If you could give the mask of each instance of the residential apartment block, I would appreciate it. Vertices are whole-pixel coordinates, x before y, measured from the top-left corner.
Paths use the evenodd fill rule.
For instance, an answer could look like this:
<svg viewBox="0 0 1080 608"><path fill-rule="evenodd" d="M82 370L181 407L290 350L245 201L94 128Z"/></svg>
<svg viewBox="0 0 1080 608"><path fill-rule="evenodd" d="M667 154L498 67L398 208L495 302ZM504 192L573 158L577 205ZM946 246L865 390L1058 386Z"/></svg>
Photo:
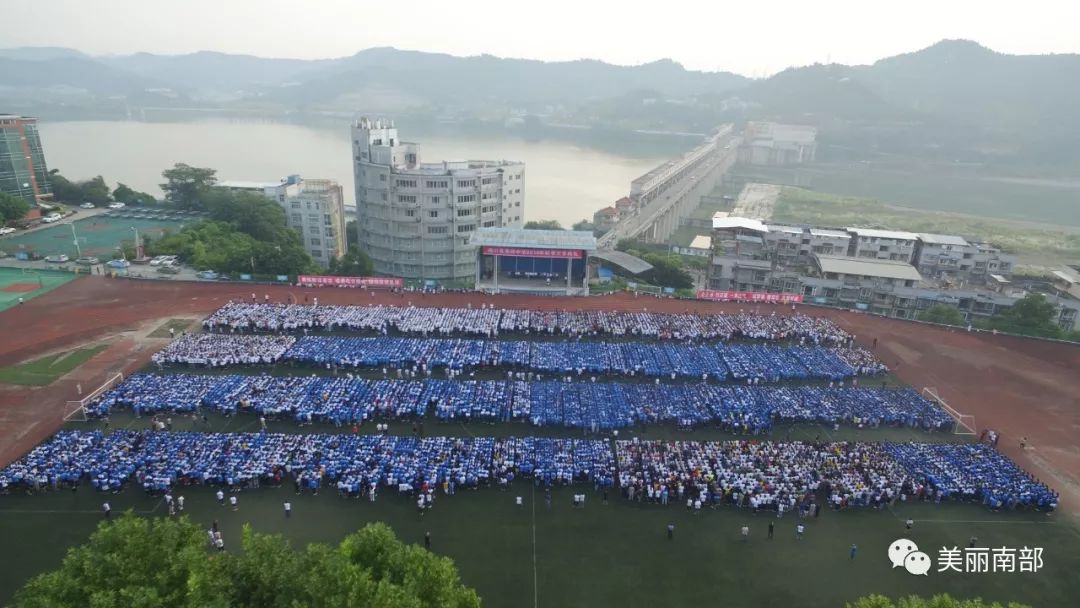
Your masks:
<svg viewBox="0 0 1080 608"><path fill-rule="evenodd" d="M329 265L330 260L344 256L347 250L346 227L344 212L343 189L336 181L325 179L305 179L298 175L291 175L278 182L222 181L217 186L233 190L259 193L278 203L285 212L288 226L299 233L305 248L315 262L324 267Z"/></svg>

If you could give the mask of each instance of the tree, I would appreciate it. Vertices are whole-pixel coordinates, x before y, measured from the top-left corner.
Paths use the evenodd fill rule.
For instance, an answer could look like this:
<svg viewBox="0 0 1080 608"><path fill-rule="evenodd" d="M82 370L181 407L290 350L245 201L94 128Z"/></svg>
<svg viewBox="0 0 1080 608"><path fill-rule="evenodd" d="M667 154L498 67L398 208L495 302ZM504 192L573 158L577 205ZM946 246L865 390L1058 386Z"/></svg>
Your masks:
<svg viewBox="0 0 1080 608"><path fill-rule="evenodd" d="M121 182L117 186L112 195L116 201L130 205L147 204L151 204L156 202L156 197L145 192L136 191L125 184Z"/></svg>
<svg viewBox="0 0 1080 608"><path fill-rule="evenodd" d="M216 171L212 169L193 167L183 163L176 163L173 168L164 170L162 175L167 181L159 186L165 194L165 201L184 209L203 209L203 198L207 191L217 183Z"/></svg>
<svg viewBox="0 0 1080 608"><path fill-rule="evenodd" d="M110 189L104 180L102 176L99 175L90 180L78 183L81 193L81 200L85 202L90 202L96 205L102 205L107 203L111 200L110 193Z"/></svg>
<svg viewBox="0 0 1080 608"><path fill-rule="evenodd" d="M359 246L359 234L357 228L357 220L351 220L346 223L346 233L347 247Z"/></svg>
<svg viewBox="0 0 1080 608"><path fill-rule="evenodd" d="M901 598L895 603L887 597L875 594L862 597L854 602L846 604L846 608L1030 608L1030 606L1013 602L1003 605L997 602L988 603L980 598L970 599L957 599L947 594L937 595L928 599L917 596L912 596Z"/></svg>
<svg viewBox="0 0 1080 608"><path fill-rule="evenodd" d="M1057 338L1061 333L1061 328L1056 324L1057 310L1054 304L1046 299L1045 295L1038 293L1030 293L999 314L991 318L988 324L989 328L1010 333L1031 336Z"/></svg>
<svg viewBox="0 0 1080 608"><path fill-rule="evenodd" d="M86 544L70 550L59 569L33 578L14 598L17 608L60 605L126 608L144 606L264 607L269 606L370 606L374 608L392 608L397 606L475 608L481 603L475 591L463 585L452 559L438 556L418 546L403 544L385 524L370 524L345 538L337 548L315 543L296 550L280 535L256 534L246 525L237 552L209 552L204 531L185 517L177 519L150 519L127 514L111 522L102 522Z"/></svg>
<svg viewBox="0 0 1080 608"><path fill-rule="evenodd" d="M52 169L49 173L49 178L54 200L58 202L75 203L81 202L82 192L80 187L63 176L59 174L58 169Z"/></svg>
<svg viewBox="0 0 1080 608"><path fill-rule="evenodd" d="M31 209L31 205L21 198L4 192L0 192L0 224L20 219L26 215Z"/></svg>
<svg viewBox="0 0 1080 608"><path fill-rule="evenodd" d="M355 245L351 245L348 249L346 254L339 259L332 259L329 266L329 274L337 276L371 276L374 271L373 263L369 257Z"/></svg>
<svg viewBox="0 0 1080 608"><path fill-rule="evenodd" d="M577 222L572 225L572 230L579 231L587 231L592 232L594 229L594 224L590 220L584 219L578 222Z"/></svg>
<svg viewBox="0 0 1080 608"><path fill-rule="evenodd" d="M529 221L524 224L523 228L527 230L563 230L563 228L557 220L543 220L539 221Z"/></svg>
<svg viewBox="0 0 1080 608"><path fill-rule="evenodd" d="M964 324L964 319L963 315L957 308L943 304L935 304L919 314L918 319L926 322L957 326Z"/></svg>

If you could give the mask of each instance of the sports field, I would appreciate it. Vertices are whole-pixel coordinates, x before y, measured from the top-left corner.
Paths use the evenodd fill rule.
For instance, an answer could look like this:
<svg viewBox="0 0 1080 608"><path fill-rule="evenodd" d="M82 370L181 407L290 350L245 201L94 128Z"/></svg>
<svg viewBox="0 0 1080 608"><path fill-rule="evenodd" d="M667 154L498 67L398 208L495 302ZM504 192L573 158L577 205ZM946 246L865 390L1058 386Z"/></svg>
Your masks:
<svg viewBox="0 0 1080 608"><path fill-rule="evenodd" d="M20 251L33 251L45 256L59 254L65 254L74 259L80 255L98 257L104 260L109 259L122 242L132 243L134 239L133 227L138 231L141 238L159 238L166 230L177 231L185 224L196 220L176 221L97 216L73 222L76 231L73 237L71 225L63 224L11 236L0 241L0 248L12 255ZM75 246L75 238L79 240L79 251Z"/></svg>
<svg viewBox="0 0 1080 608"><path fill-rule="evenodd" d="M899 504L892 510L824 510L819 518L806 520L806 538L794 539L796 519L724 507L693 515L677 504L662 506L628 502L610 492L608 504L590 487L555 491L550 511L528 481L517 481L509 490L485 489L437 497L434 508L420 519L411 501L384 490L376 503L340 498L332 491L295 497L290 486L242 491L238 513L217 506L210 488L184 488L188 515L205 526L218 519L229 549L235 548L242 524L249 521L258 531L283 532L295 542L335 541L369 521L387 521L405 541L421 542L425 531L432 532L432 550L455 558L465 583L477 588L486 606L651 606L655 605L834 606L872 592L890 595L948 593L959 596L1022 601L1037 606L1073 606L1080 593L1080 535L1076 523L1080 450L1073 435L1080 426L1080 349L1032 341L957 332L855 314L806 310L835 317L864 344L878 337L880 355L908 385L935 386L953 407L976 416L977 424L1002 432L1002 450L1062 493L1061 510L1051 516L1035 513L994 513L978 505ZM88 276L17 309L0 314L0 333L22 328L0 347L0 362L62 344L109 336L140 326L151 332L178 315L208 313L229 299L250 297L250 288L214 285L138 283ZM85 487L76 492L0 496L0 535L10 549L0 555L0 604L31 574L57 566L66 547L83 541L99 520L102 497ZM317 295L322 302L439 305L491 302L510 307L719 311L739 306L620 296L584 299L489 297L467 294L397 296L362 292L268 287L272 300ZM885 551L895 538L908 537L936 560L941 547L966 547L972 535L984 547L1043 548L1043 567L1036 573L963 574L933 570L924 578L891 568ZM833 429L805 425L774 430L772 439L789 439L960 440L955 437L886 429ZM467 436L517 435L580 436L574 432L514 424L443 424L428 420L426 435ZM253 416L211 417L208 426L176 416L176 430L255 431L259 423ZM2 413L31 412L49 402L73 397L54 386L39 390L32 402L0 392ZM131 508L150 516L164 516L161 501L132 488L108 498L115 511ZM30 434L14 428L0 442L1 463L22 453L56 428L46 425ZM730 437L715 429L684 432L661 426L623 432L620 437L711 440ZM272 432L350 432L323 426L297 428L292 422L270 423ZM123 412L112 415L111 428L144 428L147 421ZM128 361L138 365L153 350L132 344ZM588 493L585 509L571 508L570 493ZM285 520L280 504L287 498L293 503L293 518ZM407 422L391 422L391 433L410 433ZM751 526L749 543L740 542L739 527ZM775 539L765 539L768 522L776 523ZM674 541L664 536L668 523L676 525ZM93 360L107 359L120 349L117 345ZM1019 451L1018 438L1028 437L1030 448ZM910 533L903 528L908 516L917 521ZM854 561L848 558L852 542L859 547ZM69 423L68 428L86 428L91 423ZM518 494L525 499L520 509L513 502Z"/></svg>
<svg viewBox="0 0 1080 608"><path fill-rule="evenodd" d="M0 311L18 304L20 297L25 301L43 294L70 281L77 276L72 273L55 271L0 267Z"/></svg>
<svg viewBox="0 0 1080 608"><path fill-rule="evenodd" d="M555 490L549 511L542 496L528 481L517 481L507 490L485 489L436 498L435 507L421 518L409 499L385 490L376 502L338 497L332 490L295 497L291 486L242 491L238 513L217 505L211 488L186 488L175 493L186 497L186 515L205 526L217 519L227 543L239 539L241 526L249 521L259 531L283 533L295 543L333 542L369 521L385 521L407 542L421 542L426 531L432 534L434 550L454 558L466 583L477 588L486 606L629 606L722 604L736 606L842 606L844 601L873 592L892 595L945 592L1004 600L1022 600L1037 606L1067 606L1080 590L1080 536L1071 521L1059 515L992 513L980 506L911 504L888 510L824 511L819 518L802 520L724 507L694 515L675 503L667 506L626 502L612 491L607 504L590 488ZM59 492L36 496L10 495L0 500L0 534L18 549L0 573L0 589L10 589L35 572L58 565L66 546L83 541L100 519L100 502L106 498L84 487L76 493ZM931 573L924 579L890 567L885 551L895 538L909 538L934 558L941 547L964 547L974 535L982 547L1043 547L1045 564L1038 573L984 574ZM479 435L536 434L536 429L515 425L442 425L427 423L428 434ZM132 489L107 497L116 512L131 508L148 516L165 516L161 499ZM259 427L255 417L211 417L209 427L176 417L176 430L253 431ZM650 438L722 439L717 432L686 433L660 427L632 435ZM861 432L849 429L837 436L866 439L945 438L900 431ZM811 426L792 429L792 440L830 434L832 430ZM141 428L148 420L114 414L113 427ZM277 432L327 431L283 422L270 425ZM570 506L573 492L588 492L585 509ZM793 530L798 520L808 525L804 539L796 540ZM293 503L293 518L284 519L281 504L287 499ZM742 543L738 531L743 524L751 526L750 542ZM774 540L765 538L769 521L777 526ZM409 433L408 423L391 423L394 431ZM674 541L666 540L666 525L676 525ZM910 516L917 522L909 533L903 522ZM848 558L851 543L859 546L855 560ZM517 495L524 496L524 507L514 505Z"/></svg>

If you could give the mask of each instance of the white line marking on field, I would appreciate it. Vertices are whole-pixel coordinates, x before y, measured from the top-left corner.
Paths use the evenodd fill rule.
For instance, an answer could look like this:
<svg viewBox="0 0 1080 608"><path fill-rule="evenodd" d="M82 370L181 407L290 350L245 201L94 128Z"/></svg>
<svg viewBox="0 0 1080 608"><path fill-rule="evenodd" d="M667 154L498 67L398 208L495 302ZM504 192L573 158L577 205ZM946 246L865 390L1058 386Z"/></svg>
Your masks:
<svg viewBox="0 0 1080 608"><path fill-rule="evenodd" d="M532 484L532 490L531 500L532 506L532 551L533 563L534 585L534 608L538 608L538 581L537 566L536 543L536 525L535 512L536 508L535 491L535 484Z"/></svg>

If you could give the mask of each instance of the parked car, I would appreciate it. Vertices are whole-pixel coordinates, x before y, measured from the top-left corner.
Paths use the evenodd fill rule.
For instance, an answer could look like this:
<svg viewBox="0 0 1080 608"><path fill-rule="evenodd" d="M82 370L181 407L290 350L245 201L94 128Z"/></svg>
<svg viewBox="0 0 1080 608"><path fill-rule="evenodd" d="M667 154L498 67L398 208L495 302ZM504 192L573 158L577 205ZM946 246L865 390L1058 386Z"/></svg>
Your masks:
<svg viewBox="0 0 1080 608"><path fill-rule="evenodd" d="M205 270L197 273L197 278L208 280L214 280L219 279L220 275L214 271L210 270Z"/></svg>
<svg viewBox="0 0 1080 608"><path fill-rule="evenodd" d="M181 272L181 268L177 265L164 265L157 268L158 273L170 274L177 274Z"/></svg>
<svg viewBox="0 0 1080 608"><path fill-rule="evenodd" d="M100 260L96 257L90 256L84 256L76 259L75 262L77 264L87 266L91 266L99 264Z"/></svg>
<svg viewBox="0 0 1080 608"><path fill-rule="evenodd" d="M83 209L93 209L96 207L93 203L89 202L83 202L79 207Z"/></svg>
<svg viewBox="0 0 1080 608"><path fill-rule="evenodd" d="M4 235L9 234L16 232L16 229L12 227L4 226L5 227L0 227L0 235Z"/></svg>
<svg viewBox="0 0 1080 608"><path fill-rule="evenodd" d="M48 263L67 263L70 259L68 255L62 254L52 255L45 257L45 261Z"/></svg>
<svg viewBox="0 0 1080 608"><path fill-rule="evenodd" d="M109 210L110 209L122 209L126 207L125 203L119 202L115 202L108 205Z"/></svg>
<svg viewBox="0 0 1080 608"><path fill-rule="evenodd" d="M130 266L130 262L126 260L122 259L113 259L105 264L111 268L118 269L126 269Z"/></svg>
<svg viewBox="0 0 1080 608"><path fill-rule="evenodd" d="M42 218L42 221L46 223L53 223L62 219L63 216L58 213L50 213Z"/></svg>

